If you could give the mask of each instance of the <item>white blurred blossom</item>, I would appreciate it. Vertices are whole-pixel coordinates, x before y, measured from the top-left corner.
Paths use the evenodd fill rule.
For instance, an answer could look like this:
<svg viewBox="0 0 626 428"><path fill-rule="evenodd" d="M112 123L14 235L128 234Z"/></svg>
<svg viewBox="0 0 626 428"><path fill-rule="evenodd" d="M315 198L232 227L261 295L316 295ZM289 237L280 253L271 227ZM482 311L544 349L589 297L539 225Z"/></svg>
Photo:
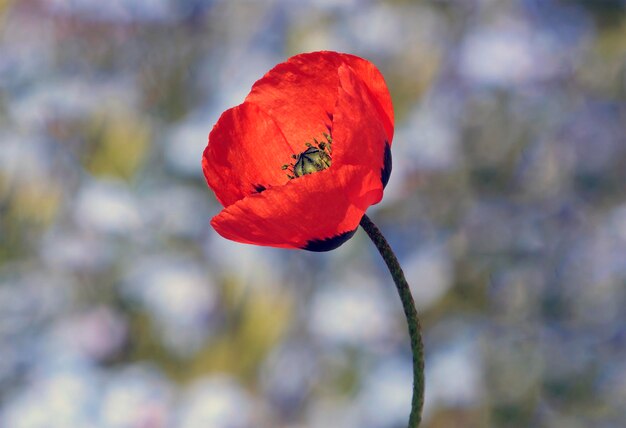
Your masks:
<svg viewBox="0 0 626 428"><path fill-rule="evenodd" d="M234 278L247 287L251 287L276 290L281 285L280 274L283 268L280 258L280 250L264 247L249 245L245 245L223 238L211 229L212 238L207 241L205 249L207 259L214 265L216 270L222 275ZM268 266L273 267L268 270Z"/></svg>
<svg viewBox="0 0 626 428"><path fill-rule="evenodd" d="M387 298L375 289L355 287L341 287L334 285L318 289L312 299L309 325L313 334L333 345L364 346L376 346L386 342L393 334L395 319Z"/></svg>
<svg viewBox="0 0 626 428"><path fill-rule="evenodd" d="M207 117L193 117L186 120L172 130L165 142L164 152L167 165L175 172L184 176L199 177L203 177L201 165L202 154L208 142L208 136L211 128L217 120L217 117L211 115Z"/></svg>
<svg viewBox="0 0 626 428"><path fill-rule="evenodd" d="M8 400L4 407L4 413L0 415L0 426L15 428L97 428L95 417L98 403L98 387L100 380L94 372L84 368L67 368L62 370L40 373L20 391Z"/></svg>
<svg viewBox="0 0 626 428"><path fill-rule="evenodd" d="M391 428L401 426L407 422L410 413L412 393L413 377L412 363L410 359L403 359L395 357L388 357L372 370L365 375L364 383L357 399L360 411L361 419L360 426L371 428Z"/></svg>
<svg viewBox="0 0 626 428"><path fill-rule="evenodd" d="M53 329L52 336L49 340L53 341L50 351L54 352L55 347L58 353L74 353L89 360L99 361L112 356L122 347L126 338L127 328L125 321L121 318L120 314L105 306L101 306L65 319L59 322L57 326Z"/></svg>
<svg viewBox="0 0 626 428"><path fill-rule="evenodd" d="M122 293L132 300L138 303L152 316L165 343L169 348L183 355L195 352L201 347L213 332L209 322L217 303L216 289L208 272L201 268L192 261L180 258L171 258L164 256L155 256L136 262L122 285Z"/></svg>
<svg viewBox="0 0 626 428"><path fill-rule="evenodd" d="M415 110L402 128L398 132L398 141L403 142L394 146L394 156L400 159L400 164L411 171L417 170L423 172L448 170L456 167L461 159L460 138L457 122L445 112L435 108L422 107Z"/></svg>
<svg viewBox="0 0 626 428"><path fill-rule="evenodd" d="M471 407L481 403L485 394L485 373L483 367L483 360L474 338L470 339L460 337L456 337L454 342L433 350L428 354L425 375L425 388L428 392L425 396L424 412L427 417L439 408Z"/></svg>
<svg viewBox="0 0 626 428"><path fill-rule="evenodd" d="M143 224L139 209L138 203L134 195L129 191L128 187L119 182L108 180L93 180L84 184L76 197L74 214L77 223L85 229L105 234L122 235L139 230Z"/></svg>
<svg viewBox="0 0 626 428"><path fill-rule="evenodd" d="M27 329L38 327L69 308L73 302L74 288L74 283L68 278L53 272L36 270L28 272L16 267L17 272L7 272L5 277L0 277L0 335L27 334Z"/></svg>
<svg viewBox="0 0 626 428"><path fill-rule="evenodd" d="M248 428L254 425L254 402L248 393L233 379L229 377L216 375L198 380L187 390L180 404L175 426L182 428Z"/></svg>
<svg viewBox="0 0 626 428"><path fill-rule="evenodd" d="M210 200L207 189L200 190L184 186L160 186L153 191L145 193L141 200L141 206L142 216L151 229L158 233L162 233L170 235L193 239L201 237L204 230L209 227L209 212ZM196 151L195 161L198 162Z"/></svg>
<svg viewBox="0 0 626 428"><path fill-rule="evenodd" d="M50 11L57 14L74 15L87 19L98 21L128 22L139 21L163 21L167 20L171 10L170 0L111 0L104 2L96 0L47 0L43 3Z"/></svg>
<svg viewBox="0 0 626 428"><path fill-rule="evenodd" d="M330 427L337 428L361 428L359 411L362 410L353 403L344 399L337 399L337 397L324 397L322 396L314 400L308 405L307 410L305 427L310 428L326 428Z"/></svg>
<svg viewBox="0 0 626 428"><path fill-rule="evenodd" d="M10 19L4 19L2 23L2 39L0 39L0 88L11 92L21 85L43 76L50 72L54 56L54 27L50 23L15 13ZM19 102L19 97L14 101Z"/></svg>
<svg viewBox="0 0 626 428"><path fill-rule="evenodd" d="M128 79L120 78L113 78L95 81L73 77L61 80L43 80L32 86L23 94L10 104L10 115L22 129L36 129L44 130L46 125L55 120L62 119L74 120L88 117L103 109L118 110L132 110L137 102L137 90Z"/></svg>
<svg viewBox="0 0 626 428"><path fill-rule="evenodd" d="M272 351L264 363L261 374L261 384L266 396L277 406L286 412L298 410L306 399L316 381L318 373L315 351L303 343L285 343Z"/></svg>
<svg viewBox="0 0 626 428"><path fill-rule="evenodd" d="M243 18L247 26L239 28L228 36L221 46L219 54L220 59L219 64L209 58L203 60L199 66L201 75L207 76L204 82L200 82L204 89L212 94L212 101L198 117L191 116L191 122L204 119L206 132L203 141L207 142L208 132L216 122L222 112L243 102L254 83L278 63L286 59L283 55L279 55L267 48L260 48L254 44L254 39L267 23L263 15L250 15ZM233 4L235 8L239 7L232 2L224 4ZM276 27L270 29L276 32ZM245 68L241 65L245 63Z"/></svg>
<svg viewBox="0 0 626 428"><path fill-rule="evenodd" d="M558 46L554 46L549 38L543 33L522 23L508 21L492 27L479 27L468 33L461 47L459 69L461 75L474 83L507 87L526 84L548 79L554 76L559 72L561 67Z"/></svg>
<svg viewBox="0 0 626 428"><path fill-rule="evenodd" d="M407 52L414 54L418 52L424 55L428 49L431 55L440 48L438 44L444 36L442 23L439 15L434 13L431 8L385 2L368 2L353 10L346 17L346 22L342 21L338 34L349 41L347 45L362 52L387 57L391 55L399 55L409 62L415 60Z"/></svg>
<svg viewBox="0 0 626 428"><path fill-rule="evenodd" d="M41 242L40 249L42 259L48 265L56 269L83 272L90 272L99 271L108 267L114 258L113 252L109 242L98 238L92 234L63 230L54 230L44 236Z"/></svg>
<svg viewBox="0 0 626 428"><path fill-rule="evenodd" d="M0 178L11 184L19 185L23 184L47 182L49 183L51 179L49 158L46 156L47 148L44 143L31 135L23 135L19 133L0 132L1 149L0 152ZM5 183L0 183L1 187Z"/></svg>
<svg viewBox="0 0 626 428"><path fill-rule="evenodd" d="M418 309L424 309L430 307L445 295L448 290L452 287L454 279L453 263L449 253L444 245L438 244L427 244L415 250L405 257L403 257L402 266Z"/></svg>
<svg viewBox="0 0 626 428"><path fill-rule="evenodd" d="M123 369L108 376L101 400L100 415L103 427L110 428L163 428L170 427L172 414L173 388L163 376L154 369L146 366L128 366Z"/></svg>

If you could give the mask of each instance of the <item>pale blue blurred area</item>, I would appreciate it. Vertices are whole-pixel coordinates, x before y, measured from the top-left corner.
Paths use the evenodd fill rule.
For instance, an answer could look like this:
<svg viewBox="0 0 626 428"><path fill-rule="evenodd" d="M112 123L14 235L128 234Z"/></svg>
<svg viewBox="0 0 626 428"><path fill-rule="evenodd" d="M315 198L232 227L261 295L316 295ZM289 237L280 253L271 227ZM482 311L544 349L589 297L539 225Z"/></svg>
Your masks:
<svg viewBox="0 0 626 428"><path fill-rule="evenodd" d="M361 231L340 249L324 254L254 247L223 240L208 224L221 207L205 184L199 162L210 130L222 111L241 102L252 84L275 64L298 52L327 49L349 52L368 58L381 69L391 89L396 115L393 173L382 202L368 211L399 255L422 318L426 350L426 395L424 427L626 427L626 73L626 2L622 0L308 0L183 0L0 0L0 428L362 428L406 427L411 397L411 358L406 325L394 286L377 253Z"/></svg>

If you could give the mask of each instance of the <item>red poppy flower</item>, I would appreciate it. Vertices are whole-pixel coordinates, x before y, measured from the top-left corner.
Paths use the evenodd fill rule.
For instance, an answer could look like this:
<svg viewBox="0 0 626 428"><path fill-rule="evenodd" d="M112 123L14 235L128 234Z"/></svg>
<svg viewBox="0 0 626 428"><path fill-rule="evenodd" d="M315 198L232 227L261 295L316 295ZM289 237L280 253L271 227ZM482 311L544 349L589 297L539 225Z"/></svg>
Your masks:
<svg viewBox="0 0 626 428"><path fill-rule="evenodd" d="M203 154L202 164L207 183L225 208L210 222L216 231L224 237L238 242L276 247L325 251L336 248L352 236L367 208L380 201L391 170L391 146L394 121L391 99L382 75L372 63L352 55L324 51L297 55L278 65L256 82L243 103L224 112L210 133L208 145Z"/></svg>

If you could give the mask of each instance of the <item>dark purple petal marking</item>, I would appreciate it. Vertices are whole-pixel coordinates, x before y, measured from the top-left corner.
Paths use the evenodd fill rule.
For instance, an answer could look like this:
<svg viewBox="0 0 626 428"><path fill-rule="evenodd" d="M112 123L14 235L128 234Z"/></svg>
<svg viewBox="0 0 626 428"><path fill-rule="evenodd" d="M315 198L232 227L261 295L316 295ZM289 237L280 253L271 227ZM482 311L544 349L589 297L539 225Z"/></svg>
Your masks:
<svg viewBox="0 0 626 428"><path fill-rule="evenodd" d="M383 185L383 189L386 186L389 180L392 169L392 156L390 146L388 142L385 142L384 160L383 167L381 170L381 181Z"/></svg>
<svg viewBox="0 0 626 428"><path fill-rule="evenodd" d="M329 238L323 239L316 239L308 241L306 245L302 249L315 252L323 252L333 250L340 246L352 237L355 233L357 229L353 229L355 230L342 233Z"/></svg>

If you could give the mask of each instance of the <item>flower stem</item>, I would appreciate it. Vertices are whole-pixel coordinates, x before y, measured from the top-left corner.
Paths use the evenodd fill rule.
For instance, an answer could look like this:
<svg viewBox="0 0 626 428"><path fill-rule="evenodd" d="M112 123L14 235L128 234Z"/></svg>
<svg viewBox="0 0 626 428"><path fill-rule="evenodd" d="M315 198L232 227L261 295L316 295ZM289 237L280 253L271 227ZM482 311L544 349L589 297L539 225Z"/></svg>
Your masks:
<svg viewBox="0 0 626 428"><path fill-rule="evenodd" d="M363 215L360 224L373 242L384 260L389 270L394 281L400 297L408 324L413 360L413 393L411 411L408 424L408 428L413 428L418 427L421 421L421 416L424 399L424 354L420 324L411 292L400 265L393 251L380 231L367 215Z"/></svg>

